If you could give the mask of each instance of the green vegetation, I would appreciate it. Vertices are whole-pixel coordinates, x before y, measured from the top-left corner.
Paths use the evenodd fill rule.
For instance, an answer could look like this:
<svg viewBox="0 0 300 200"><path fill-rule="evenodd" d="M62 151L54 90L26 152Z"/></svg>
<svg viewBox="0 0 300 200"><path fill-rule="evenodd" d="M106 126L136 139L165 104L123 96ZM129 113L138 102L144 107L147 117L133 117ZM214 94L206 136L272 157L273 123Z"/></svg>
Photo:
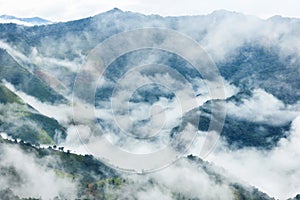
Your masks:
<svg viewBox="0 0 300 200"><path fill-rule="evenodd" d="M41 144L54 144L54 143L53 139L49 136L45 130L41 129L39 132L38 139L39 140Z"/></svg>
<svg viewBox="0 0 300 200"><path fill-rule="evenodd" d="M61 126L55 119L49 118L39 114L30 112L26 106L22 107L21 106L22 112L19 110L17 110L21 112L16 112L10 107L20 108L15 105L8 105L4 108L0 109L0 113L2 113L3 117L0 116L0 131L6 133L16 139L20 139L26 142L33 144L55 144L57 138L62 139L66 137L66 133L64 127ZM4 117L8 115L10 117ZM6 111L10 110L11 112Z"/></svg>
<svg viewBox="0 0 300 200"><path fill-rule="evenodd" d="M110 194L108 192L104 194L105 190L112 187L116 188L120 188L122 185L127 183L127 180L123 179L114 169L108 167L101 162L97 160L92 156L88 155L78 155L70 153L66 153L61 151L55 150L50 147L46 149L37 148L29 144L23 143L18 143L11 141L5 140L0 138L0 146L3 144L14 145L19 148L25 153L29 155L33 155L36 159L53 158L49 160L55 160L55 162L51 162L47 163L48 170L53 170L56 175L61 178L65 178L75 182L79 183L78 188L78 196L81 199L109 199ZM0 169L0 174L5 172L5 176L10 176L14 179L17 179L19 176L17 172L12 169L7 168L4 172L4 169ZM0 191L0 200L3 196ZM20 181L12 181L18 183L23 183Z"/></svg>
<svg viewBox="0 0 300 200"><path fill-rule="evenodd" d="M0 84L0 103L6 104L7 103L13 103L24 104L24 103L21 98L20 98L15 94L9 90L9 89L4 86L5 85Z"/></svg>
<svg viewBox="0 0 300 200"><path fill-rule="evenodd" d="M59 132L60 132L62 139L65 139L66 135L65 130L65 128L58 123L55 119L47 117L43 115L36 113L30 113L29 117L28 115L29 120L31 120L37 122L39 122L38 123L52 139L53 139L56 133Z"/></svg>
<svg viewBox="0 0 300 200"><path fill-rule="evenodd" d="M97 184L98 187L103 187L108 184L118 188L122 186L124 184L129 182L127 180L120 177L110 177L112 178L98 180L95 184Z"/></svg>
<svg viewBox="0 0 300 200"><path fill-rule="evenodd" d="M20 139L27 142L34 144L54 144L56 138L64 139L66 136L65 128L58 123L55 119L47 117L38 113L38 112L25 103L15 94L7 88L2 84L0 84L0 131L6 133L16 139Z"/></svg>
<svg viewBox="0 0 300 200"><path fill-rule="evenodd" d="M18 143L1 139L0 140L0 147L3 143L9 145L16 145L26 153L35 156L36 159L52 158L56 162L49 162L47 166L49 170L53 170L58 177L68 179L77 183L78 183L78 193L77 195L79 199L118 199L122 193L120 193L124 187L130 187L135 188L138 190L142 190L146 187L165 187L155 179L150 178L144 185L140 185L132 180L123 177L114 170L93 157L89 155L78 155L55 150L50 147L47 149L40 149L30 145L31 144ZM215 171L215 166L202 160L198 157L190 155L186 159L192 165L196 165L196 167L205 171L210 178L218 184L228 183L231 188L236 200L272 200L272 198L252 187L246 187L234 182L232 184L226 177L221 174L219 170ZM171 191L172 195L172 198L181 200L186 199L198 199L195 197L191 197L186 194ZM0 169L0 173L10 174L11 178L18 179L18 173L12 168L5 169ZM3 199L6 194L13 195L13 191L9 191L9 189L0 190L0 198ZM13 182L22 183L19 181L15 181ZM58 196L56 199L60 199Z"/></svg>

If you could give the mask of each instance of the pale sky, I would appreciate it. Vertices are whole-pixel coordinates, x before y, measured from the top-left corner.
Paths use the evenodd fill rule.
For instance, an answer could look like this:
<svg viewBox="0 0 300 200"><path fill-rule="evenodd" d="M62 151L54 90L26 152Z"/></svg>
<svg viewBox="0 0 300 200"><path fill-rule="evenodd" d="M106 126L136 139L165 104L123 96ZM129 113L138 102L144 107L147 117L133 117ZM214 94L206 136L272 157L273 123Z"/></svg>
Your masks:
<svg viewBox="0 0 300 200"><path fill-rule="evenodd" d="M199 15L211 13L213 10L223 9L240 12L247 14L254 15L263 18L267 18L276 15L280 15L288 17L300 17L300 0L42 0L0 0L0 15L4 14L17 16L18 17L32 17L37 16L54 21L67 21L92 16L111 9L115 7L119 8L125 11L132 11L147 14L159 14L164 16L185 15Z"/></svg>

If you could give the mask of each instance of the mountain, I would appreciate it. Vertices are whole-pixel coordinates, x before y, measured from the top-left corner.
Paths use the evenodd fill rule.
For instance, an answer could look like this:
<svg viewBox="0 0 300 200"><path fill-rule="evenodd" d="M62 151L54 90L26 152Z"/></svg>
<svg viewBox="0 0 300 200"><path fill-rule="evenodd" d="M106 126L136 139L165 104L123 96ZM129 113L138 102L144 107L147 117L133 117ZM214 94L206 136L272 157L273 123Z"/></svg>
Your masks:
<svg viewBox="0 0 300 200"><path fill-rule="evenodd" d="M12 23L27 26L36 26L51 24L52 22L38 17L26 18L20 18L8 15L1 15L0 18L0 23L6 24L8 23Z"/></svg>
<svg viewBox="0 0 300 200"><path fill-rule="evenodd" d="M7 134L10 137L37 145L42 144L56 144L58 140L65 138L66 136L65 128L58 123L55 119L44 116L27 104L19 97L2 84L0 84L0 110L1 114L0 119L0 132Z"/></svg>
<svg viewBox="0 0 300 200"><path fill-rule="evenodd" d="M29 144L11 142L0 138L0 148L10 147L20 149L21 152L34 157L36 163L45 162L45 158L56 157L56 162L46 161L47 169L49 171L54 171L57 178L67 179L78 183L79 188L76 195L76 198L93 199L116 199L123 198L122 192L124 188L130 188L136 191L143 190L149 190L149 187L162 184L154 178L150 178L140 185L138 180L129 175L125 176L108 167L90 155L79 155L63 152L50 147L46 149L34 147ZM231 182L226 176L219 174L221 170L195 156L190 155L182 159L182 163L186 162L190 165L196 167L199 172L207 174L216 184L228 186L233 195L234 199L256 199L269 200L273 199L253 187L235 182ZM3 178L13 180L20 179L22 172L13 164L4 166L0 164L0 171ZM8 188L1 188L0 194L1 199L5 198L12 199L20 199L14 192L14 191ZM172 191L172 198L176 199L197 198L185 193L177 193L176 191ZM20 185L14 187L16 191L22 187L26 187L26 182L20 180ZM61 196L57 196L58 199L68 198L62 192ZM139 198L134 192L131 197ZM0 160L3 160L3 151L0 155Z"/></svg>
<svg viewBox="0 0 300 200"><path fill-rule="evenodd" d="M293 142L298 139L297 118L300 114L300 70L299 42L300 38L300 20L276 16L265 20L252 16L222 10L206 15L167 17L130 12L114 9L95 16L69 22L51 23L42 19L17 19L24 22L46 24L42 26L26 26L14 23L0 23L0 133L5 138L0 139L0 177L0 198L11 198L74 199L78 198L97 199L127 199L131 197L137 199L153 198L162 199L272 199L271 195L282 200L299 194L299 153ZM95 71L83 68L93 66L93 59L98 60L91 52L118 34L133 30L142 30L150 27L176 31L197 42L216 66L224 87L224 97L212 98L206 84L214 84L203 77L186 58L176 53L160 49L144 48L122 54L107 65L101 81ZM89 148L97 146L94 142L106 134L114 145L129 152L157 150L189 131L194 131L200 139L217 131L222 126L220 141L216 151L211 151L210 162L184 152L184 156L169 167L150 173L133 174L116 170L103 159L89 153ZM116 53L126 45L143 41L143 35L139 38L126 37L118 43L108 47L102 51ZM188 46L178 46L176 37L172 43L160 35L152 38L156 43L168 44L184 53L191 53ZM162 133L149 138L141 138L157 128L162 128ZM93 80L98 80L98 88L91 88ZM255 176L247 176L243 169L253 172ZM224 120L222 116L223 107L228 108ZM6 20L18 20L13 17L1 16ZM215 122L216 126L209 130L211 122ZM38 177L30 171L36 171L42 176ZM255 162L263 158L258 168ZM222 164L231 166L223 170ZM37 188L51 188L46 191ZM194 148L198 151L198 142Z"/></svg>
<svg viewBox="0 0 300 200"><path fill-rule="evenodd" d="M299 87L298 81L288 81L298 79L293 72L297 72L298 64L294 60L298 57L293 53L288 53L295 47L287 46L290 40L298 37L299 29L297 29L299 21L291 19L286 19L284 24L272 22L275 20L263 20L250 16L224 11L218 11L206 16L174 17L163 17L152 15L148 16L136 13L128 12L123 12L119 10L113 10L92 17L70 22L53 24L48 26L36 27L19 27L13 24L1 25L1 38L6 41L11 45L16 46L25 56L29 56L32 51L32 48L36 48L40 56L54 58L58 61L68 61L76 68L76 63L82 63L81 57L85 55L97 44L114 34L124 31L144 27L153 27L170 28L184 33L191 36L202 45L207 47L208 52L215 58L215 62L219 66L221 74L228 80L241 87L246 84L249 87L261 87L274 95L286 103L294 103L299 99L300 94L292 88ZM221 52L230 54L223 60L217 58L216 52L222 44L223 39L208 46L213 36L218 37L223 31L227 31L225 24L231 22L236 22L236 24L251 24L247 30L237 29L231 34L239 36L235 41L234 37L230 38L233 42ZM69 66L64 67L61 62L61 67L57 69L59 62L54 63L45 63L45 66L51 68L51 73L63 83L72 86L72 73ZM264 77L280 83L280 90L267 80L263 81ZM250 53L252 60L243 60L245 55L249 57ZM283 72L289 76L282 76L275 74ZM290 22L294 25L286 29L281 26L289 26ZM258 70L254 68L262 65L263 70ZM261 32L257 31L262 27L264 27ZM228 26L228 31L232 28ZM236 72L237 67L240 71ZM246 65L242 62L246 61ZM231 73L235 73L233 77ZM274 33L272 37L271 32Z"/></svg>
<svg viewBox="0 0 300 200"><path fill-rule="evenodd" d="M16 88L21 90L32 96L33 96L44 102L47 101L53 103L61 101L61 102L66 99L61 95L56 92L50 87L45 83L38 78L38 77L22 66L5 50L0 48L0 73L1 71L0 79L4 81L4 79L14 85Z"/></svg>

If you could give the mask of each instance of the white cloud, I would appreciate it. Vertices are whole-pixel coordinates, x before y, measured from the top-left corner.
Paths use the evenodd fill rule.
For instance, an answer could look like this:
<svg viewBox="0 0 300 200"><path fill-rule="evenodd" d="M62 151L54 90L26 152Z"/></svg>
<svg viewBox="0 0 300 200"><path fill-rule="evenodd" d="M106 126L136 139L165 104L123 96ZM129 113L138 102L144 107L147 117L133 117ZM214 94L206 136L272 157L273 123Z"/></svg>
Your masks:
<svg viewBox="0 0 300 200"><path fill-rule="evenodd" d="M235 104L237 103L229 102L226 105L228 114L232 116L246 120L265 123L277 126L280 125L285 124L288 122L292 121L295 117L299 115L300 111L300 102L296 104L292 105L286 105L271 94L266 92L261 89L257 89L253 91L253 95L251 98L241 100L244 102L240 105Z"/></svg>
<svg viewBox="0 0 300 200"><path fill-rule="evenodd" d="M129 194L138 199L176 199L176 195L181 194L179 195L184 196L190 199L196 198L212 200L213 199L234 199L234 195L232 190L229 185L228 181L222 179L222 182L218 183L215 180L213 176L209 176L206 171L204 171L202 164L197 164L186 159L181 159L172 165L168 167L157 172L141 176L139 175L134 175L128 176L135 182L134 186L129 185L125 187L118 191L115 191L121 198L125 196L125 199ZM216 171L220 169L213 169L211 170Z"/></svg>
<svg viewBox="0 0 300 200"><path fill-rule="evenodd" d="M31 154L25 153L19 148L8 145L1 145L0 161L0 166L1 170L8 167L15 169L16 173L9 174L6 176L1 175L0 184L0 188L5 188L7 187L13 190L16 195L27 198L32 197L46 199L52 199L57 196L72 198L76 198L76 183L71 181L71 180L60 178L56 175L54 171L47 169L47 164L52 163L52 164L56 161L52 158L47 157L42 159L38 159ZM17 176L16 174L19 174L21 178L20 182L11 181L12 176Z"/></svg>
<svg viewBox="0 0 300 200"><path fill-rule="evenodd" d="M161 183L165 185L172 190L176 192L180 192L184 194L187 194L192 197L197 197L201 199L233 199L233 194L226 181L221 184L215 183L213 179L202 169L191 163L185 160L181 160L175 164L153 175Z"/></svg>
<svg viewBox="0 0 300 200"><path fill-rule="evenodd" d="M278 146L270 151L264 151L253 148L246 148L234 151L227 148L225 142L223 141L219 143L217 149L209 155L206 159L211 162L219 166L221 166L235 177L237 177L246 182L256 187L260 190L267 193L269 195L281 199L285 199L296 196L300 190L299 180L300 178L300 151L299 147L300 131L300 115L293 122L292 128L290 133L290 137L281 139ZM198 151L194 149L193 151Z"/></svg>

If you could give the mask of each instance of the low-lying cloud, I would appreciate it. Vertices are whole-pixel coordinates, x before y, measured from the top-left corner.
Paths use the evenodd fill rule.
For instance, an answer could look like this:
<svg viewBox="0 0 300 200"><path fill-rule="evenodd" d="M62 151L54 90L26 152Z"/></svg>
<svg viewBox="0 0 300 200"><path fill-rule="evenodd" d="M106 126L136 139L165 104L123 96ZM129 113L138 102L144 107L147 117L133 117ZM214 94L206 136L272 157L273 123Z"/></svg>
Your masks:
<svg viewBox="0 0 300 200"><path fill-rule="evenodd" d="M227 110L228 115L236 117L245 120L255 122L264 123L276 126L278 126L286 124L294 119L299 115L300 109L300 103L292 105L287 105L275 97L271 94L261 89L255 89L251 97L245 99L241 99L242 103L237 103L230 101L226 104Z"/></svg>
<svg viewBox="0 0 300 200"><path fill-rule="evenodd" d="M218 144L216 150L211 153L206 159L211 162L215 163L216 165L221 166L235 177L236 177L258 188L269 195L281 199L285 199L296 196L300 190L299 182L300 174L300 154L298 142L300 138L300 115L293 122L289 137L281 139L277 147L270 151L259 150L254 148L245 148L237 150L229 150L227 147L226 142L222 141Z"/></svg>
<svg viewBox="0 0 300 200"><path fill-rule="evenodd" d="M52 199L56 197L65 198L75 198L77 193L76 188L76 183L68 179L58 177L54 171L46 167L49 164L55 164L55 159L50 157L46 157L41 159L37 159L34 155L27 153L15 146L3 144L1 144L0 149L1 149L0 158L0 170L10 169L16 173L3 173L6 175L1 175L0 184L0 188L10 188L17 195L24 198L28 198L30 197L46 199ZM14 180L16 179L21 179L18 181Z"/></svg>

